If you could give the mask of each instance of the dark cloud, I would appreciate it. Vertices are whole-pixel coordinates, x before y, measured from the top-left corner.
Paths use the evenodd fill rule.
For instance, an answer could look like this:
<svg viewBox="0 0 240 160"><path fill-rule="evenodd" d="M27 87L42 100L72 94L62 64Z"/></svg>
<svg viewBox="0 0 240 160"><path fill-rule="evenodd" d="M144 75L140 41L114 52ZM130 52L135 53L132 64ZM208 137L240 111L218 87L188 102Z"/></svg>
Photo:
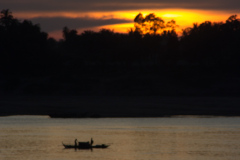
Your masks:
<svg viewBox="0 0 240 160"><path fill-rule="evenodd" d="M149 1L143 0L114 0L116 1L108 0L100 0L102 1L96 0L20 0L1 0L0 5L3 9L10 9L13 11L101 11L124 10L130 10L151 9L172 8L176 8L199 9L208 9L213 10L211 9L222 10L239 10L240 6L240 0L180 0L147 0Z"/></svg>
<svg viewBox="0 0 240 160"><path fill-rule="evenodd" d="M71 29L75 29L86 28L95 27L105 25L116 24L120 23L124 23L133 22L128 20L122 19L109 19L105 20L101 19L81 18L68 18L58 17L54 17L52 18L37 18L29 19L35 24L40 24L42 30L46 32L50 32L61 29L66 26Z"/></svg>

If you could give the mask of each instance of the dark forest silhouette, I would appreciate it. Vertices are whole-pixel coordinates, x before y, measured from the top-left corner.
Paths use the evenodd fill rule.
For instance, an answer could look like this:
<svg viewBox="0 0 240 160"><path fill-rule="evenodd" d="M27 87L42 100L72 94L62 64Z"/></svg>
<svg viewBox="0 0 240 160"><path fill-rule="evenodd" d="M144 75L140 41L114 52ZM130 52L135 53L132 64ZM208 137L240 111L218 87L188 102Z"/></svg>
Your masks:
<svg viewBox="0 0 240 160"><path fill-rule="evenodd" d="M134 28L130 29L128 34L124 34L116 33L112 30L102 29L98 32L88 30L79 34L76 30L63 27L63 40L57 41L52 38L48 38L48 33L42 32L39 25L27 20L20 21L14 18L10 10L6 9L1 11L0 24L0 87L1 93L30 94L51 94L110 95L114 94L121 95L233 95L239 95L240 86L235 84L240 83L240 77L239 73L240 65L239 61L240 59L239 49L240 39L240 21L236 15L232 15L224 22L215 23L207 21L201 24L193 24L193 27L184 29L181 37L179 37L174 29L178 26L174 20L166 23L159 17L151 14L144 17L141 13L136 16L134 20Z"/></svg>

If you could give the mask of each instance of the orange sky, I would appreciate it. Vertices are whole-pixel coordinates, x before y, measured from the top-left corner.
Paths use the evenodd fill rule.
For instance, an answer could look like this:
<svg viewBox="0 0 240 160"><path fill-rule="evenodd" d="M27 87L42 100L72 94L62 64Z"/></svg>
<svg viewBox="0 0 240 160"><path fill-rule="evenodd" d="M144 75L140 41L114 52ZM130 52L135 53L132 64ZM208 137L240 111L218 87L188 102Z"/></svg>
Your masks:
<svg viewBox="0 0 240 160"><path fill-rule="evenodd" d="M80 33L85 30L90 30L99 31L101 28L112 29L116 32L127 33L130 28L133 27L133 20L136 15L140 12L145 16L150 13L155 13L159 17L163 18L166 22L174 19L179 26L177 31L180 35L182 28L191 27L193 23L201 23L205 21L220 22L224 22L230 15L237 14L230 11L211 10L181 9L173 8L168 9L154 10L141 10L141 11L136 10L126 11L127 10L121 11L112 11L90 12L34 12L18 12L14 14L17 18L31 19L37 17L45 17L52 18L57 17L74 18L97 19L105 20L108 19L124 19L129 21L129 23L121 23L105 25L96 26L85 28L69 28L72 29L76 29ZM54 38L58 39L62 38L61 30L57 30L48 32L50 37L54 37ZM61 26L62 29L65 26Z"/></svg>
<svg viewBox="0 0 240 160"><path fill-rule="evenodd" d="M155 13L156 15L157 16L162 18L167 22L173 19L174 19L179 26L179 30L183 29L184 28L191 27L193 23L199 23L199 24L206 21L219 22L224 22L231 15L236 13L217 11L196 10L178 9L163 9L161 10L145 10L141 11L141 13L145 16L150 13ZM101 28L101 27L112 28L118 32L126 32L129 28L133 27L133 23L124 23L122 24L109 25L98 27ZM115 12L113 15L117 18L124 18L128 19L133 20L135 16L139 13L139 11L130 11L126 12Z"/></svg>
<svg viewBox="0 0 240 160"><path fill-rule="evenodd" d="M98 31L102 28L114 29L115 32L120 32L125 33L133 26L133 18L140 12L144 14L154 13L159 17L165 20L165 22L174 19L179 26L178 31L179 33L182 28L191 27L193 23L201 23L205 21L209 21L216 22L225 21L229 16L240 13L240 0L146 0L101 0L102 1L96 0L0 0L1 9L9 9L13 12L13 16L21 20L27 19L33 22L33 24L40 24L42 31L49 33L49 35L57 39L62 38L61 30L66 26L71 29L75 29L81 32L84 30L91 30Z"/></svg>

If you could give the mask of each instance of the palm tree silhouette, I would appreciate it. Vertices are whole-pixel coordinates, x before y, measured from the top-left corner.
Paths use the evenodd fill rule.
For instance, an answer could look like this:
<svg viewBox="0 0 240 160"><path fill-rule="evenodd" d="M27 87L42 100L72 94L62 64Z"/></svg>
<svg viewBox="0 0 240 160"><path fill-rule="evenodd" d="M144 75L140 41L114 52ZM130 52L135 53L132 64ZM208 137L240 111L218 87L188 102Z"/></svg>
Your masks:
<svg viewBox="0 0 240 160"><path fill-rule="evenodd" d="M9 9L5 9L1 11L0 18L1 16L0 20L0 24L1 24L6 27L10 26L13 22L14 19L12 13Z"/></svg>

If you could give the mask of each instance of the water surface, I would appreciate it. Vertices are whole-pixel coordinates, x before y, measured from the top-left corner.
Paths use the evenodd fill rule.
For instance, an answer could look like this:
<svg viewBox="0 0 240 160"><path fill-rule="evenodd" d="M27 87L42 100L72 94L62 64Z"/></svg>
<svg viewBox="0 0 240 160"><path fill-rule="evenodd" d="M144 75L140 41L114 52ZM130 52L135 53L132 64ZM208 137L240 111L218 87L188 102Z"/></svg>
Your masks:
<svg viewBox="0 0 240 160"><path fill-rule="evenodd" d="M100 159L107 160L192 160L233 160L240 159L240 117L218 117L212 118L190 117L161 118L120 118L80 119L52 119L46 116L14 116L10 117L0 117L0 159L7 160L77 160L81 159L92 160L96 160ZM110 144L110 148L104 149L82 150L66 149L62 146L62 142L69 144L74 144L75 137L80 141L89 141L92 137L95 144Z"/></svg>

